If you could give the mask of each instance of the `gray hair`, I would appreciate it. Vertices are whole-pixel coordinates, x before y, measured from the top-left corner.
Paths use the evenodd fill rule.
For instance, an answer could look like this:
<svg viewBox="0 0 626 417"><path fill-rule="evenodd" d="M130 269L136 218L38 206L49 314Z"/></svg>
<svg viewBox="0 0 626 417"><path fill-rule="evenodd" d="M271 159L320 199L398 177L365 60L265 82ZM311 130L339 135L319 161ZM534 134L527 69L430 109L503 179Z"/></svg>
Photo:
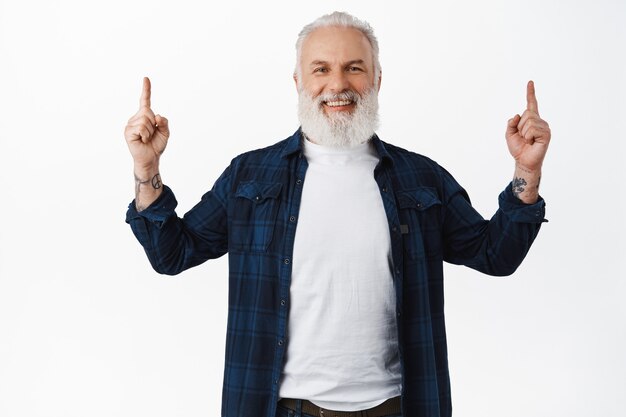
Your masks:
<svg viewBox="0 0 626 417"><path fill-rule="evenodd" d="M381 72L381 66L379 60L379 48L377 39L371 26L365 21L363 21L347 13L335 11L334 13L324 15L304 27L299 34L296 43L296 66L294 74L299 80L301 77L301 69L300 62L303 43L307 36L316 29L323 27L330 27L335 26L351 28L359 30L366 37L370 44L372 49L372 57L374 64L374 69L375 83L377 83Z"/></svg>

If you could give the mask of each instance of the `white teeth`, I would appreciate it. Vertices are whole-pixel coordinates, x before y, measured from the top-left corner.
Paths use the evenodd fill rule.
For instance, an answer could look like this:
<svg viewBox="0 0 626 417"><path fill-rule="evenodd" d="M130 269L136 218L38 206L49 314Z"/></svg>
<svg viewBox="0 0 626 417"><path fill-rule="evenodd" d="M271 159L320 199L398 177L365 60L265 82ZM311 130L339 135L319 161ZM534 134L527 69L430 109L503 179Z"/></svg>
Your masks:
<svg viewBox="0 0 626 417"><path fill-rule="evenodd" d="M342 100L340 101L332 101L326 102L326 106L327 105L331 107L341 106L345 106L350 104L353 102L349 100Z"/></svg>

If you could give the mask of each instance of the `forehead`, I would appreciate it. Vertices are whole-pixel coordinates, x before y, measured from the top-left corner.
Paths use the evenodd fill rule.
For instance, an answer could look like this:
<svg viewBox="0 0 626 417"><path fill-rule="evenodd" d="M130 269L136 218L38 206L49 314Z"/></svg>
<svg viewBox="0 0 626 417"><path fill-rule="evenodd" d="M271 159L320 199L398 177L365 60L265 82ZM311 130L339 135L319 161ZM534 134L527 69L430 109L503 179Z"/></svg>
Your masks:
<svg viewBox="0 0 626 417"><path fill-rule="evenodd" d="M360 31L356 29L345 27L331 26L325 27L317 28L306 37L302 45L301 58L302 64L307 65L315 61L328 61L326 62L341 61L362 60L367 63L372 63L372 48L366 36Z"/></svg>

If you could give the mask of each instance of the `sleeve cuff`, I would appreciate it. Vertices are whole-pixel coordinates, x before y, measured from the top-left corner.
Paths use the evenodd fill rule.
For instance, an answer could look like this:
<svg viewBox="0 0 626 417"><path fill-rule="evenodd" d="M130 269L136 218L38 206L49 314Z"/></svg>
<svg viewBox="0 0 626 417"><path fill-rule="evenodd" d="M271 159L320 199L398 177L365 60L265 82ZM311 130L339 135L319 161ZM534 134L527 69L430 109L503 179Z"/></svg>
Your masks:
<svg viewBox="0 0 626 417"><path fill-rule="evenodd" d="M134 219L143 218L153 223L159 227L172 215L175 215L175 209L177 206L177 201L171 189L167 186L163 184L163 191L159 197L150 205L145 209L139 212L136 210L135 199L130 203L126 214L126 223L131 223Z"/></svg>
<svg viewBox="0 0 626 417"><path fill-rule="evenodd" d="M499 196L499 204L500 208L513 222L524 223L536 223L549 222L545 217L545 202L541 196L539 196L538 201L533 204L526 204L512 194L512 184L510 183Z"/></svg>

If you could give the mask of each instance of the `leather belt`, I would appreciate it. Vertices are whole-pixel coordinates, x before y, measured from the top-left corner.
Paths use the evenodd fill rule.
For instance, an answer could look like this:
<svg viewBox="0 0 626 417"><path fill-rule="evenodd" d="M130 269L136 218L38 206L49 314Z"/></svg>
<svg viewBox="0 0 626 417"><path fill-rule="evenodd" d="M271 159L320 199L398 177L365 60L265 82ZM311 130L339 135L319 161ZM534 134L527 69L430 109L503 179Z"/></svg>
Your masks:
<svg viewBox="0 0 626 417"><path fill-rule="evenodd" d="M337 411L325 409L318 406L307 400L302 400L302 412L310 415L322 417L383 417L389 415L401 413L401 403L400 396L398 396L393 398L389 399L375 407L364 410L348 412L346 411ZM278 404L291 410L296 411L298 399L294 399L282 398Z"/></svg>

